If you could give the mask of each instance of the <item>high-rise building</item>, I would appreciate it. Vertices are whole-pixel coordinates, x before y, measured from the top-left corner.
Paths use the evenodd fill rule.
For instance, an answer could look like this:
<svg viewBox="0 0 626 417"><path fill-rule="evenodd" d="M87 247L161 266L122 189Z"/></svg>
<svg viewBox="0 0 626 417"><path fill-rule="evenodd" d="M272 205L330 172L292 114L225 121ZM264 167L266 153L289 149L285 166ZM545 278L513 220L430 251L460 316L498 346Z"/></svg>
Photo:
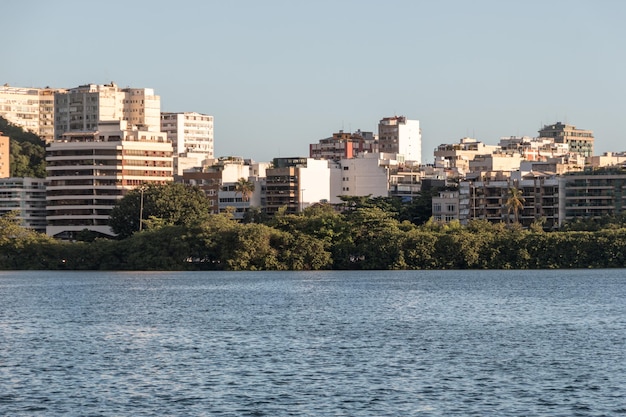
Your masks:
<svg viewBox="0 0 626 417"><path fill-rule="evenodd" d="M555 143L567 144L571 152L577 153L585 157L593 157L594 139L593 131L578 129L574 126L558 122L550 125L545 125L538 133L541 138L552 138Z"/></svg>
<svg viewBox="0 0 626 417"><path fill-rule="evenodd" d="M161 115L161 130L167 133L168 138L172 143L174 151L174 169L175 175L182 176L185 169L200 167L203 165L203 161L213 159L214 157L214 120L213 116L193 112L173 113L164 111Z"/></svg>
<svg viewBox="0 0 626 417"><path fill-rule="evenodd" d="M394 153L403 155L405 161L409 161L421 163L421 152L422 142L420 125L418 120L410 120L403 116L395 116L382 118L378 125L378 129L379 151L385 153Z"/></svg>
<svg viewBox="0 0 626 417"><path fill-rule="evenodd" d="M160 132L160 98L151 88L120 88L114 83L103 85L90 84L55 93L54 100L54 138L59 141L66 132L82 132L97 131L100 122L126 120L130 129L135 128L145 131Z"/></svg>
<svg viewBox="0 0 626 417"><path fill-rule="evenodd" d="M12 87L6 84L0 87L0 115L13 124L18 126L37 135L47 142L50 142L54 136L54 93L66 91L61 89L41 88L30 88Z"/></svg>
<svg viewBox="0 0 626 417"><path fill-rule="evenodd" d="M2 132L0 132L0 178L6 178L10 176L10 138L2 135Z"/></svg>
<svg viewBox="0 0 626 417"><path fill-rule="evenodd" d="M46 153L47 171L47 235L65 239L74 239L77 233L85 229L106 236L114 236L109 226L109 216L116 203L130 190L146 183L165 183L173 180L172 146L163 132L129 128L126 120L102 121L96 126L96 130L66 132L57 140L48 145Z"/></svg>

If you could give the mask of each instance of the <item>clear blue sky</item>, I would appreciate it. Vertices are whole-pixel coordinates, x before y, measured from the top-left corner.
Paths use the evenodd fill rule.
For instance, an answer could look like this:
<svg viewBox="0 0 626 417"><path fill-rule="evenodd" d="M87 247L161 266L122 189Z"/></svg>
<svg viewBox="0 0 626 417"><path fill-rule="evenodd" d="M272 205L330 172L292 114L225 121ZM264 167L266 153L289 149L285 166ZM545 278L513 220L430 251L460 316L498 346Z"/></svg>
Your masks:
<svg viewBox="0 0 626 417"><path fill-rule="evenodd" d="M195 111L215 116L216 156L237 155L265 162L276 156L308 156L308 145L341 129L375 131L379 118L400 114L420 121L423 135L423 160L431 163L433 150L438 144L455 142L467 135L494 145L501 136L520 135L535 136L543 124L561 121L596 132L596 154L606 151L626 151L626 48L626 2L565 0L379 1L358 0L274 1L201 1L120 1L8 0L1 6L3 40L0 61L0 82L15 86L50 87L74 87L81 84L115 82L122 87L152 87L161 98L162 111Z"/></svg>

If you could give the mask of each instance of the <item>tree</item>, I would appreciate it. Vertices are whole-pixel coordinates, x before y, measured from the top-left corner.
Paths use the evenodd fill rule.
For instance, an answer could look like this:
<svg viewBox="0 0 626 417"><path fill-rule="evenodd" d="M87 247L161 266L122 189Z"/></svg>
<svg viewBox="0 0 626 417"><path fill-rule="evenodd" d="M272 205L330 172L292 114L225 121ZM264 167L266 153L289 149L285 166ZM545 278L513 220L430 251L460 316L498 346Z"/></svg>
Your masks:
<svg viewBox="0 0 626 417"><path fill-rule="evenodd" d="M509 215L513 212L515 223L519 223L519 213L523 208L525 201L524 197L522 196L522 192L518 188L512 187L508 189L508 198L506 202L507 211Z"/></svg>
<svg viewBox="0 0 626 417"><path fill-rule="evenodd" d="M243 202L249 201L250 196L251 196L255 189L254 183L250 181L245 178L241 177L237 181L235 185L235 190L236 194L241 194Z"/></svg>
<svg viewBox="0 0 626 417"><path fill-rule="evenodd" d="M210 211L209 201L204 194L198 187L177 183L168 183L166 184L145 184L141 187L131 191L118 202L111 213L109 224L119 238L126 238L143 228L154 228L177 225L189 227L194 224L203 222L208 219ZM140 227L140 216L142 222Z"/></svg>
<svg viewBox="0 0 626 417"><path fill-rule="evenodd" d="M13 177L32 177L45 178L46 174L45 149L45 143L41 138L33 133L24 131L21 127L12 124L0 116L0 131L10 138L10 164L11 170L10 175Z"/></svg>

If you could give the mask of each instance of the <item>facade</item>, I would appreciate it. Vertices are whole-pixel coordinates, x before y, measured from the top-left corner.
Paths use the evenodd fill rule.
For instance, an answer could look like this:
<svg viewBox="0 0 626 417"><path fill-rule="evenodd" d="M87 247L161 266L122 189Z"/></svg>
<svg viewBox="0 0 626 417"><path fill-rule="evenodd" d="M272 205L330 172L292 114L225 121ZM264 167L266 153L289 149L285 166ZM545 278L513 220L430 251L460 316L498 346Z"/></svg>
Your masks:
<svg viewBox="0 0 626 417"><path fill-rule="evenodd" d="M626 166L626 152L621 152L617 153L611 152L606 152L602 155L598 156L592 156L591 158L587 158L588 165L592 168L611 167L615 167L617 166L622 167Z"/></svg>
<svg viewBox="0 0 626 417"><path fill-rule="evenodd" d="M571 221L576 218L595 219L607 216L623 214L626 210L626 172L620 169L599 169L601 170L573 173L559 177L560 185L560 216L561 222Z"/></svg>
<svg viewBox="0 0 626 417"><path fill-rule="evenodd" d="M420 125L418 120L409 120L403 116L396 116L382 118L378 124L379 146L379 151L383 153L394 153L403 155L405 161L411 161L421 163L421 154L422 142Z"/></svg>
<svg viewBox="0 0 626 417"><path fill-rule="evenodd" d="M0 115L13 124L18 126L37 135L47 142L50 142L54 136L54 94L65 90L46 88L27 88L13 87L6 85L0 87Z"/></svg>
<svg viewBox="0 0 626 417"><path fill-rule="evenodd" d="M374 153L364 155L358 158L348 158L340 160L341 172L341 192L337 195L348 196L360 196L385 197L389 196L390 170L393 167L397 168L398 162L393 158L396 154L388 154Z"/></svg>
<svg viewBox="0 0 626 417"><path fill-rule="evenodd" d="M285 206L287 213L296 213L313 204L339 201L336 196L332 196L331 186L332 178L336 178L339 173L339 165L330 161L299 157L291 158L274 158L273 167L266 170L266 213L271 216L277 213L280 208Z"/></svg>
<svg viewBox="0 0 626 417"><path fill-rule="evenodd" d="M432 198L432 212L433 220L438 222L447 223L454 221L460 221L460 200L458 191L441 191L438 196Z"/></svg>
<svg viewBox="0 0 626 417"><path fill-rule="evenodd" d="M146 183L165 183L173 180L172 145L167 141L165 133L128 128L127 121L117 121L102 122L94 132L67 132L61 138L48 145L46 153L47 171L47 234L55 237L74 240L76 233L86 229L107 236L114 236L108 224L110 213L116 203L130 190Z"/></svg>
<svg viewBox="0 0 626 417"><path fill-rule="evenodd" d="M10 138L2 135L2 132L0 132L0 178L6 178L10 176Z"/></svg>
<svg viewBox="0 0 626 417"><path fill-rule="evenodd" d="M520 190L523 200L523 208L518 213L520 225L527 228L535 221L543 221L543 227L548 230L557 228L560 224L559 203L559 179L555 176L528 176L521 179L510 178L506 180L494 181L462 181L459 186L459 217L461 224L465 224L472 219L482 219L496 223L502 222L507 223L513 222L514 216L507 207L507 201L509 197L509 191L512 187Z"/></svg>
<svg viewBox="0 0 626 417"><path fill-rule="evenodd" d="M593 156L594 142L594 138L593 131L578 129L574 126L558 122L551 125L545 125L538 133L541 138L552 138L555 143L567 144L571 152L577 153L585 157L589 157Z"/></svg>
<svg viewBox="0 0 626 417"><path fill-rule="evenodd" d="M457 174L455 176L463 177L470 172L470 162L479 155L488 155L492 154L498 150L498 146L487 145L475 139L466 137L461 139L458 144L443 144L437 147L434 152L435 162L435 166L439 168L450 169Z"/></svg>
<svg viewBox="0 0 626 417"><path fill-rule="evenodd" d="M46 233L46 190L45 179L40 178L21 177L17 178L0 178L0 216L12 211L16 211L19 213L18 218L21 222L22 226L42 233Z"/></svg>
<svg viewBox="0 0 626 417"><path fill-rule="evenodd" d="M160 97L155 94L153 89L147 88L120 88L114 83L104 85L90 84L55 93L54 98L54 140L60 140L66 132L88 132L97 130L101 122L125 120L129 127L144 131L160 132Z"/></svg>
<svg viewBox="0 0 626 417"><path fill-rule="evenodd" d="M161 130L167 133L168 138L172 143L174 151L174 163L175 175L182 176L184 170L202 166L204 160L214 159L214 120L213 116L192 112L175 113L163 112L161 115Z"/></svg>
<svg viewBox="0 0 626 417"><path fill-rule="evenodd" d="M325 159L338 161L342 159L354 158L360 155L367 153L377 152L378 148L377 140L372 132L363 132L359 130L352 133L346 133L342 130L337 133L333 133L331 137L320 140L318 144L309 144L309 154L310 158L319 159Z"/></svg>

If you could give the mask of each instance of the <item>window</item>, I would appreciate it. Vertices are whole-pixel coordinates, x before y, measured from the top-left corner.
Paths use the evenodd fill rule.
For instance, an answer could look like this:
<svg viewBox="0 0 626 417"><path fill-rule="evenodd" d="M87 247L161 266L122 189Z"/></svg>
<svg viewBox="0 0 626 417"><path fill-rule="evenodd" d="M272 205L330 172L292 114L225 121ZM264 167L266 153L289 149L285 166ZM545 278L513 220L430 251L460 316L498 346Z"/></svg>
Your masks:
<svg viewBox="0 0 626 417"><path fill-rule="evenodd" d="M438 213L441 212L441 204L439 203L433 203L433 212L434 212Z"/></svg>

